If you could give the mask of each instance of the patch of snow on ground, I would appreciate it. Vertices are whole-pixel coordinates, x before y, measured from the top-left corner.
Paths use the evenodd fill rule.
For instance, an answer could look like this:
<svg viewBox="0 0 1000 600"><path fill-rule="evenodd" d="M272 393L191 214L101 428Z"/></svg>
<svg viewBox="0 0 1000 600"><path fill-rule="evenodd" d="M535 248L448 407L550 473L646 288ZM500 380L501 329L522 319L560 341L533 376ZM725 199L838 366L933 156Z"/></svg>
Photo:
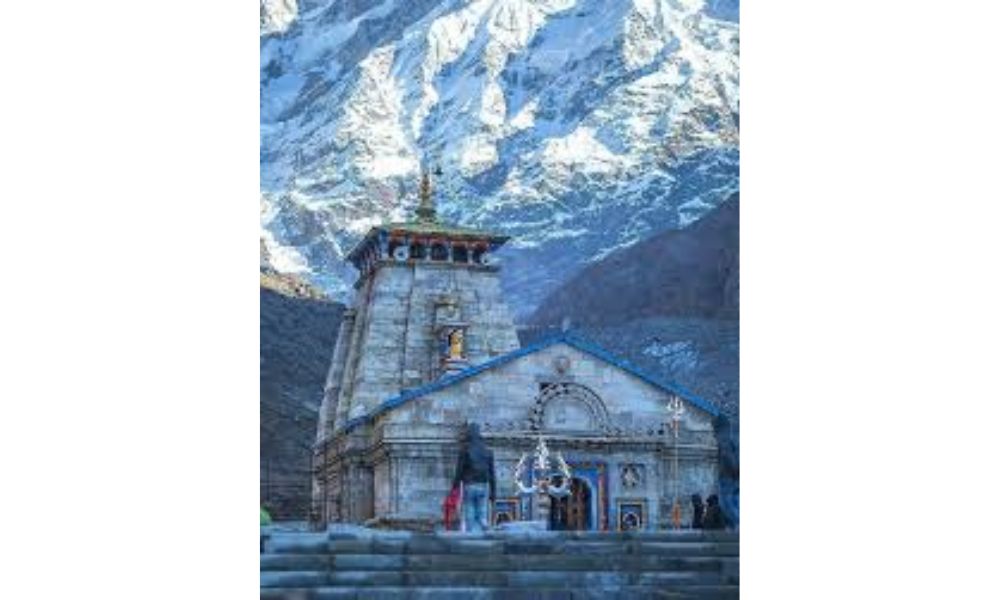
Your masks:
<svg viewBox="0 0 1000 600"><path fill-rule="evenodd" d="M681 341L669 343L655 341L642 350L644 355L650 356L658 359L659 363L671 372L692 370L698 367L698 352L694 345L691 341Z"/></svg>

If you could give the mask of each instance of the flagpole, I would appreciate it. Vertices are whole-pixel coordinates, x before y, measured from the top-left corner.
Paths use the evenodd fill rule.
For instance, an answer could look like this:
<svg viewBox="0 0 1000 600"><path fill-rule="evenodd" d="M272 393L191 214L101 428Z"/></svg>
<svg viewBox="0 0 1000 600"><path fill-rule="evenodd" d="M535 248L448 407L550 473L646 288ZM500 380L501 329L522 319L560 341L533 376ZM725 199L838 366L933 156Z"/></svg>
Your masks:
<svg viewBox="0 0 1000 600"><path fill-rule="evenodd" d="M679 397L675 396L670 402L668 406L668 411L670 412L674 446L673 451L673 491L672 524L675 529L679 529L681 525L681 508L679 500L679 429L681 418L684 412L683 404Z"/></svg>

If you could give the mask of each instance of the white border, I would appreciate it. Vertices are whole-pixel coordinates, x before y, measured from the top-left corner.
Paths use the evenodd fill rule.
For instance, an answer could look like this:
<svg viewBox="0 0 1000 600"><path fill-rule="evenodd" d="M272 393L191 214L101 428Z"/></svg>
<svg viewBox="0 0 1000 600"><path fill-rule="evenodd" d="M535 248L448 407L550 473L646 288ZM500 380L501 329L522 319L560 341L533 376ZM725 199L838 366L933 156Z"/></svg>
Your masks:
<svg viewBox="0 0 1000 600"><path fill-rule="evenodd" d="M97 595L103 598L255 597L258 583L253 499L257 491L257 313L255 273L258 256L258 23L246 4L213 2L16 3L6 7L0 120L4 202L0 228L0 254L5 260L0 330L4 357L0 416L6 595L22 598ZM990 3L843 2L761 2L744 6L741 17L742 259L742 596L748 598L985 597L992 589L995 482L997 291L997 112L995 8Z"/></svg>

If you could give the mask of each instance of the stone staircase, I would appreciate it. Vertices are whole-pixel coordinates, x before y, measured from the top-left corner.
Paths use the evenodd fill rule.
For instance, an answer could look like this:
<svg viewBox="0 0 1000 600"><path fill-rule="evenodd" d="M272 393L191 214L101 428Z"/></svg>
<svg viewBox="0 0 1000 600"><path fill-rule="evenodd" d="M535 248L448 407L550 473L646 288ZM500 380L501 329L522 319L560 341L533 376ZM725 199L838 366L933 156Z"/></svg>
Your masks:
<svg viewBox="0 0 1000 600"><path fill-rule="evenodd" d="M340 526L325 533L274 534L261 557L261 599L311 600L331 598L384 599L560 599L660 598L684 600L739 599L739 554L737 533L688 531L611 533L595 532L492 532L487 534L387 532Z"/></svg>

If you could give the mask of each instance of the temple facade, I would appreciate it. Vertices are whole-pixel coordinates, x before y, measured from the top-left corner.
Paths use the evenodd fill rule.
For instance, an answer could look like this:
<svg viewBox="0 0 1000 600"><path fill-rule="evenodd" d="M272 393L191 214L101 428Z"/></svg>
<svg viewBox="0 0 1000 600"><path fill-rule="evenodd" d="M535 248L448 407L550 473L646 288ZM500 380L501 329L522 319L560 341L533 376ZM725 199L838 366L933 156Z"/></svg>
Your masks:
<svg viewBox="0 0 1000 600"><path fill-rule="evenodd" d="M425 174L414 221L374 227L348 256L360 273L353 305L343 316L320 410L315 455L314 503L323 521L409 528L432 528L440 524L442 504L455 471L464 423L478 422L496 457L497 496L491 508L492 521L518 520L531 514L533 497L518 495L513 476L515 465L543 437L551 451L561 453L571 469L571 495L554 503L549 517L553 528L597 530L658 529L691 522L690 495L718 493L718 452L712 421L720 413L712 404L633 366L583 338L567 332L522 348L501 291L495 251L508 239L503 235L441 224L434 208L429 179Z"/></svg>

